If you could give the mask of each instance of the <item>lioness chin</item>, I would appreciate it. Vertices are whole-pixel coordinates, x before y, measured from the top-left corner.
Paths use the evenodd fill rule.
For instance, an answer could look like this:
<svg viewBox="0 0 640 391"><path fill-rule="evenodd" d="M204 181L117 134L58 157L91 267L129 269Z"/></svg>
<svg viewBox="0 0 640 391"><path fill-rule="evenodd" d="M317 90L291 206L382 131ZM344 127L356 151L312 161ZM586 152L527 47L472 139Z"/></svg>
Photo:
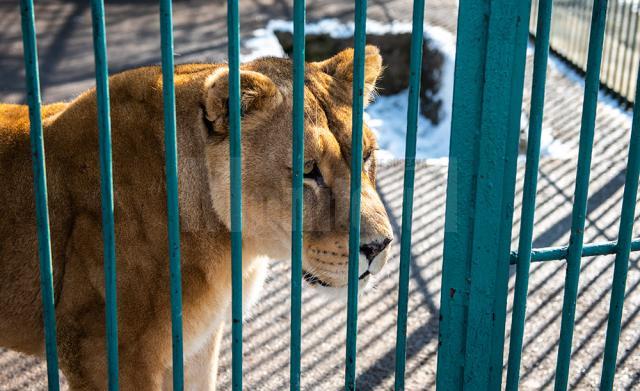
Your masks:
<svg viewBox="0 0 640 391"><path fill-rule="evenodd" d="M110 77L116 231L120 385L123 390L157 390L171 387L171 328L164 160L162 78L159 67L144 67ZM228 317L230 302L230 213L228 119L228 67L223 64L189 64L176 67L175 81L179 163L179 198L181 233L184 341L186 386L191 390L214 390L221 332ZM95 90L89 90L70 102L43 106L59 360L72 390L106 390L105 309L96 97ZM262 58L241 66L243 218L243 278L245 309L260 290L267 264L265 259L287 259L290 255L292 100L292 63L285 58ZM352 80L353 50L347 50L327 60L305 65L304 278L311 285L340 290L347 285ZM44 350L30 147L27 107L0 103L0 346L39 356ZM381 270L387 259L392 235L391 226L375 187L376 163L375 159L376 141L371 131L364 126L361 216L360 286ZM366 47L364 100L368 101L383 65L377 48Z"/></svg>

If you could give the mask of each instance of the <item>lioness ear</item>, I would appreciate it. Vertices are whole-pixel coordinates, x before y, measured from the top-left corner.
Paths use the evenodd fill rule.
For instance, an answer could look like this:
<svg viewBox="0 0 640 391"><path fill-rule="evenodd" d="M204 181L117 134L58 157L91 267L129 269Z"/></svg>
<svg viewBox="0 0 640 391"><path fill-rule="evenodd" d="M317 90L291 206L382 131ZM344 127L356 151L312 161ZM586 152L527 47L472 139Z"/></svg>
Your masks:
<svg viewBox="0 0 640 391"><path fill-rule="evenodd" d="M353 82L353 72L354 50L350 48L342 51L336 55L324 61L317 63L321 70L337 79L343 80L349 82ZM365 84L364 88L365 104L367 104L371 98L371 96L375 89L375 84L382 71L382 59L378 47L368 44L365 48Z"/></svg>
<svg viewBox="0 0 640 391"><path fill-rule="evenodd" d="M273 81L268 77L258 72L245 70L241 70L240 74L241 94L241 115L243 119L252 118L262 115L269 115L275 107L281 103L283 99L282 95ZM218 69L205 80L204 102L206 119L211 122L212 131L216 133L224 133L228 132L229 98L229 71L227 67Z"/></svg>

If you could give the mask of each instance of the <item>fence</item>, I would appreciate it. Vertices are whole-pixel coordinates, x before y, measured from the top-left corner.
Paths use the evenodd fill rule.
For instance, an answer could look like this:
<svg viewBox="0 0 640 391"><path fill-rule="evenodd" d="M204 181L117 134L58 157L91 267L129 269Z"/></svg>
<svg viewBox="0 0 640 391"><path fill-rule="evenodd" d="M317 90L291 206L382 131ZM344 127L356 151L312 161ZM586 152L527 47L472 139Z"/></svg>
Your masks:
<svg viewBox="0 0 640 391"><path fill-rule="evenodd" d="M488 3L460 4L450 158L449 178L456 177L458 183L450 181L448 191L441 305L440 344L438 356L438 386L444 389L476 388L481 389L501 389L506 300L509 262L517 266L506 390L517 390L525 316L530 261L566 260L567 264L559 345L555 376L555 390L567 390L581 257L599 254L616 254L615 267L601 382L601 389L612 390L629 253L638 248L638 241L631 239L639 170L638 163L638 113L635 107L618 242L583 244L589 179L606 20L607 0L595 0L590 25L576 180L569 245L565 247L532 249L532 230L534 218L547 57L550 37L552 1L540 0L534 9L537 17L529 138L518 251L508 255L510 245L519 118L522 100L524 65L530 13L530 2L493 1ZM488 23L483 21L483 12L489 12Z"/></svg>
<svg viewBox="0 0 640 391"><path fill-rule="evenodd" d="M461 0L459 9L458 31L444 251L437 377L437 389L501 389L502 369L509 264L515 264L517 270L506 388L514 391L518 386L530 262L566 260L567 269L555 388L566 390L581 257L600 254L616 254L615 269L603 364L601 389L612 390L629 254L640 249L640 240L631 240L640 167L640 115L635 107L618 242L583 244L585 216L601 63L606 49L605 40L607 0L595 0L590 27L576 186L569 246L531 249L547 62L551 31L552 0L540 0L533 7L537 20L530 125L518 251L510 252L511 230L526 52L531 3L527 1L503 0ZM21 10L30 119L49 390L59 389L46 181L33 0L21 0ZM103 0L91 0L92 9L97 85L106 300L106 318L109 390L118 390L118 338L115 276L116 272L107 62ZM183 359L176 128L171 0L160 0L160 8L168 212L169 254L172 316L173 388L184 390ZM228 1L232 269L232 389L242 390L242 308L241 145L238 0ZM304 44L305 1L295 0L294 5L294 99L291 320L290 382L292 391L300 388L301 297L302 261ZM424 0L414 0L404 185L397 330L395 389L404 389L406 330L416 137L424 12ZM353 175L350 187L350 228L345 389L356 389L357 297L360 208L360 175ZM362 172L362 131L366 0L355 1L355 40L351 172Z"/></svg>
<svg viewBox="0 0 640 391"><path fill-rule="evenodd" d="M607 12L609 16L606 22L602 64L601 84L624 102L633 103L635 94L635 76L638 70L638 61L640 57L639 37L640 31L640 2L633 0L613 0L609 2ZM592 0L563 0L555 3L555 11L554 22L551 28L551 49L571 63L575 67L582 72L586 71L589 36L589 15L594 3ZM531 13L535 17L538 11L538 4L534 2ZM530 27L531 34L535 34L535 25L532 20Z"/></svg>

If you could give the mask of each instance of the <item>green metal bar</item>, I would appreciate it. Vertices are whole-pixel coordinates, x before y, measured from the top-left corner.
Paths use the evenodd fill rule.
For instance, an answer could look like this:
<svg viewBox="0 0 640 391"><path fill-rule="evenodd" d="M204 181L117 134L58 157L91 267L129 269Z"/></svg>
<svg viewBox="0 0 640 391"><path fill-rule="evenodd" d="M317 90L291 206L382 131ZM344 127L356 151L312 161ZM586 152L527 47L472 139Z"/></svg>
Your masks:
<svg viewBox="0 0 640 391"><path fill-rule="evenodd" d="M239 13L237 0L228 0L227 4L229 79L229 87L230 169L231 225L232 287L232 390L237 391L242 390L242 219L241 136L240 101L240 69L239 46Z"/></svg>
<svg viewBox="0 0 640 391"><path fill-rule="evenodd" d="M489 40L487 58L488 72L485 76L485 102L481 132L486 133L480 137L479 179L476 206L480 208L476 216L471 265L470 295L468 316L471 321L467 330L465 376L468 386L478 385L480 389L501 389L502 373L494 368L502 368L509 272L509 254L512 232L518 150L529 22L531 0L515 1L509 0L505 3L495 3L498 7L489 23ZM497 234L489 234L482 222L497 228ZM471 340L483 335L490 335L490 339L475 343ZM487 299L486 292L493 292L493 302ZM483 270L495 270L495 275L485 274ZM476 365L486 356L485 364ZM500 188L502 194L496 194Z"/></svg>
<svg viewBox="0 0 640 391"><path fill-rule="evenodd" d="M599 82L606 18L607 0L595 0L592 15L583 106L579 146L578 163L572 218L570 242L567 257L567 266L560 336L556 368L555 391L563 391L567 389L575 314L576 301L578 289L581 255L582 255L591 160L599 86Z"/></svg>
<svg viewBox="0 0 640 391"><path fill-rule="evenodd" d="M464 354L466 339L468 279L469 260L471 256L470 243L473 237L473 230L475 195L475 186L478 177L476 160L478 156L478 130L482 115L483 88L487 42L487 16L491 9L489 1L479 1L461 0L459 6L457 34L451 132L447 186L442 281L436 381L437 389L443 391L463 389Z"/></svg>
<svg viewBox="0 0 640 391"><path fill-rule="evenodd" d="M112 167L112 151L108 75L108 69L104 5L103 0L91 0L94 50L99 133L101 184L102 224L104 253L105 292L106 324L109 390L114 391L119 390L118 367L118 334L117 311L116 260L115 241L113 188Z"/></svg>
<svg viewBox="0 0 640 391"><path fill-rule="evenodd" d="M182 298L181 273L179 208L178 197L178 164L176 130L173 42L172 4L171 0L160 0L160 17L164 115L166 162L165 168L166 174L169 246L170 267L171 303L172 325L173 368L173 390L180 391L184 390L183 345L182 318Z"/></svg>
<svg viewBox="0 0 640 391"><path fill-rule="evenodd" d="M559 246L557 247L552 247L533 249L531 252L531 262L539 262L559 260L567 259L569 246ZM609 241L611 242L590 243L583 246L581 257L585 257L606 255L615 254L617 251L617 241ZM640 238L637 238L631 241L631 251L633 252L640 251ZM518 252L512 251L510 258L510 263L514 265L519 262L519 256Z"/></svg>
<svg viewBox="0 0 640 391"><path fill-rule="evenodd" d="M502 362L510 245L517 154L530 8L530 1L489 0L482 2L461 0L459 10L457 49L445 231L445 238L437 379L437 388L441 390L472 389L500 389Z"/></svg>
<svg viewBox="0 0 640 391"><path fill-rule="evenodd" d="M517 266L511 328L506 390L518 390L518 385L526 312L526 305L531 255L536 198L544 101L552 9L552 0L540 0L536 32L531 104L525 175L523 194L520 231L518 253L523 255L519 260Z"/></svg>
<svg viewBox="0 0 640 391"><path fill-rule="evenodd" d="M291 304L291 330L290 365L290 391L300 391L301 340L302 268L303 228L304 168L304 90L305 46L305 0L294 0L293 85L293 115L292 190L292 247Z"/></svg>
<svg viewBox="0 0 640 391"><path fill-rule="evenodd" d="M355 5L354 58L353 66L352 125L351 167L350 188L349 249L347 323L346 350L345 386L346 390L356 390L356 358L357 326L357 315L359 275L360 237L360 215L362 160L362 137L364 98L364 77L366 30L366 20L367 0L356 0Z"/></svg>
<svg viewBox="0 0 640 391"><path fill-rule="evenodd" d="M615 375L617 351L619 342L622 313L623 308L629 259L631 249L633 228L640 167L640 104L635 103L634 110L625 183L616 257L615 262L607 330L601 379L600 390L612 390ZM640 88L636 87L636 102L640 101Z"/></svg>
<svg viewBox="0 0 640 391"><path fill-rule="evenodd" d="M33 0L20 0L22 36L23 40L26 79L27 99L29 110L31 150L33 167L38 249L40 264L40 285L43 308L48 387L52 391L59 391L59 383L58 362L56 340L56 324L53 285L51 246L49 223L46 170L41 110L40 87Z"/></svg>
<svg viewBox="0 0 640 391"><path fill-rule="evenodd" d="M407 118L407 128L405 156L401 243L400 256L398 306L396 341L395 376L395 391L404 390L404 386L406 359L406 341L408 306L409 279L411 258L411 241L414 189L415 169L416 140L422 61L424 10L425 0L415 0L413 6L413 23L412 30L409 92Z"/></svg>

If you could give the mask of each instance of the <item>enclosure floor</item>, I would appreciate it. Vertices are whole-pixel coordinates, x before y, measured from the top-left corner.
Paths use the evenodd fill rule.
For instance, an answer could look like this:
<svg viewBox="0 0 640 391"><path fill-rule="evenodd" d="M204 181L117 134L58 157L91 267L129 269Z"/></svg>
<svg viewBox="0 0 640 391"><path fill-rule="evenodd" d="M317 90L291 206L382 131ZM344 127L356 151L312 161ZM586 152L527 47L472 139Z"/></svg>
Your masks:
<svg viewBox="0 0 640 391"><path fill-rule="evenodd" d="M447 165L422 162L417 167L408 330L407 390L432 390L435 378L445 193ZM535 248L568 243L582 97L581 80L556 61L550 62L544 125L568 148L566 159L542 159L536 217ZM37 13L44 98L46 102L70 98L94 84L89 11L87 1L38 4ZM246 390L280 390L288 388L289 334L289 268L286 262L273 261L263 297L253 309L244 329L244 382ZM605 97L599 102L586 235L586 241L616 240L631 117ZM560 321L565 265L562 261L532 265L531 272L521 386L523 391L552 388ZM358 388L364 390L391 390L393 382L399 246L395 245L391 262L376 285L360 299L358 350ZM612 256L585 258L582 263L570 379L571 389L596 389L600 373L612 273ZM306 286L303 290L302 388L306 390L342 390L345 342L345 304L325 298ZM135 6L117 1L106 2L111 71L159 62L157 1L137 1ZM226 51L225 9L222 1L175 2L177 62L224 60ZM637 255L631 259L615 389L640 389L640 272ZM0 101L23 102L22 55L16 2L0 0L0 86ZM0 350L0 390L45 390L45 365L40 360ZM290 19L291 5L289 0L242 1L242 30L245 36L272 18ZM378 185L398 238L400 233L402 189L402 164L396 163L380 168ZM411 3L407 0L369 1L369 17L380 21L409 20ZM349 1L309 1L309 20L334 16L347 22L354 16ZM426 19L455 33L456 5L452 0L427 1ZM220 390L230 389L230 341L225 336L220 371ZM517 242L523 166L519 165L513 247ZM532 56L529 52L525 90L530 88ZM525 91L525 109L530 97ZM512 268L510 290L514 279Z"/></svg>

